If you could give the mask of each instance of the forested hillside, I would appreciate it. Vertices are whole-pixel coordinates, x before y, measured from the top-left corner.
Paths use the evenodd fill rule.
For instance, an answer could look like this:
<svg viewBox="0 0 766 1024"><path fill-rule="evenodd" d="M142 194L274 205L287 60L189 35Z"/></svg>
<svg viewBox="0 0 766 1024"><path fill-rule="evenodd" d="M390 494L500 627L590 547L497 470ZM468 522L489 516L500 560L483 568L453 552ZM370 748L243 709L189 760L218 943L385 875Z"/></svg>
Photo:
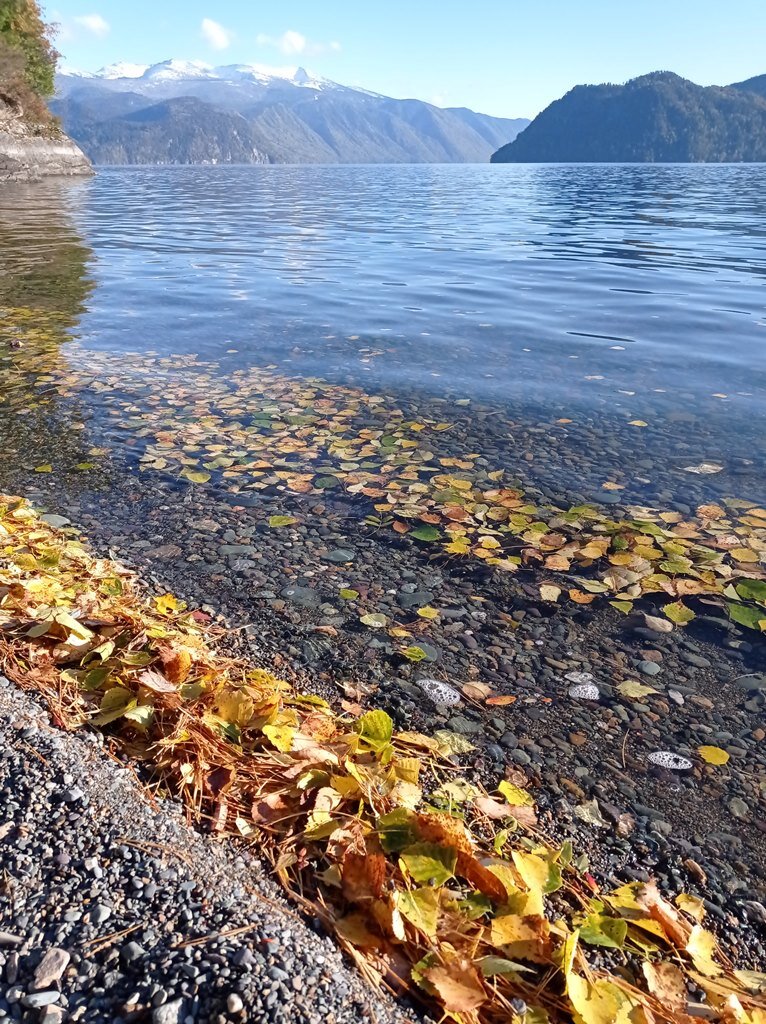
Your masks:
<svg viewBox="0 0 766 1024"><path fill-rule="evenodd" d="M53 94L56 61L58 56L52 44L49 26L45 24L36 0L0 0L0 100L16 115L38 123L51 120L45 99Z"/></svg>

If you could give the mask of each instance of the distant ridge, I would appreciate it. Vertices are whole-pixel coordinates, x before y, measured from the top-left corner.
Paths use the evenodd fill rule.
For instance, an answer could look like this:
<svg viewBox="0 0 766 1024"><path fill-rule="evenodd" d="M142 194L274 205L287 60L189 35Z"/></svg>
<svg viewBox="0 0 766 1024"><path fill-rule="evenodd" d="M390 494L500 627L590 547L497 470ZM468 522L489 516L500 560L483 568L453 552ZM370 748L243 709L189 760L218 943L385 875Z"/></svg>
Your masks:
<svg viewBox="0 0 766 1024"><path fill-rule="evenodd" d="M151 66L121 62L91 73L66 69L57 76L57 97L50 106L95 164L274 163L375 163L486 162L496 149L528 124L529 120L496 118L463 108L443 109L419 100L397 100L358 88L347 87L298 67L273 68L258 64L212 65L175 58Z"/></svg>
<svg viewBox="0 0 766 1024"><path fill-rule="evenodd" d="M493 163L513 162L766 162L766 75L727 87L703 87L670 72L653 72L620 85L579 85L541 112L526 129L492 156Z"/></svg>

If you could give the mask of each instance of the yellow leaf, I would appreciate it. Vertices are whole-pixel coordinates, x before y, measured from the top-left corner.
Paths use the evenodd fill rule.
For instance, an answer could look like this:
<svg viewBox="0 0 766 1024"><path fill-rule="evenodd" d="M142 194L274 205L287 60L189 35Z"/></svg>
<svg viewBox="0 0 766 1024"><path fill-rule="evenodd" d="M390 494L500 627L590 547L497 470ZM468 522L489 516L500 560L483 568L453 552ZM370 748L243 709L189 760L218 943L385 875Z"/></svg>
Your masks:
<svg viewBox="0 0 766 1024"><path fill-rule="evenodd" d="M430 606L425 606L418 609L417 614L422 618L429 620L434 620L438 618L440 614L438 610Z"/></svg>
<svg viewBox="0 0 766 1024"><path fill-rule="evenodd" d="M703 974L709 977L714 977L722 973L720 967L713 961L713 955L716 949L716 941L714 935L698 924L693 927L686 945L686 951L692 959L696 968Z"/></svg>
<svg viewBox="0 0 766 1024"><path fill-rule="evenodd" d="M730 556L737 561L741 562L756 563L759 561L757 553L749 548L738 547L729 549Z"/></svg>
<svg viewBox="0 0 766 1024"><path fill-rule="evenodd" d="M635 420L629 421L629 425L640 427L647 427L648 423L642 420Z"/></svg>
<svg viewBox="0 0 766 1024"><path fill-rule="evenodd" d="M662 610L664 615L674 623L682 625L691 621L696 617L695 613L680 601L666 605Z"/></svg>
<svg viewBox="0 0 766 1024"><path fill-rule="evenodd" d="M187 606L185 602L181 601L173 595L168 593L155 598L155 608L160 615L167 616L179 613L185 610Z"/></svg>
<svg viewBox="0 0 766 1024"><path fill-rule="evenodd" d="M592 983L577 975L569 974L567 992L569 1000L574 1010L574 1017L576 1024L630 1024L633 1020L638 1024L638 1018L633 1017L634 1011L640 1009L640 1004L630 998L624 990L606 979L600 979Z"/></svg>
<svg viewBox="0 0 766 1024"><path fill-rule="evenodd" d="M203 483L207 482L211 479L211 475L209 472L202 470L194 470L187 467L181 471L180 476L194 483Z"/></svg>
<svg viewBox="0 0 766 1024"><path fill-rule="evenodd" d="M426 886L408 891L398 893L397 908L400 914L416 928L427 936L432 937L437 933L439 910L439 892Z"/></svg>
<svg viewBox="0 0 766 1024"><path fill-rule="evenodd" d="M543 916L524 916L517 914L505 914L492 920L490 932L492 944L501 949L512 959L519 957L536 962L546 962L549 950L549 924Z"/></svg>
<svg viewBox="0 0 766 1024"><path fill-rule="evenodd" d="M730 759L729 753L722 749L716 746L703 745L698 748L698 752L705 762L712 765L725 765Z"/></svg>
<svg viewBox="0 0 766 1024"><path fill-rule="evenodd" d="M52 464L43 464L34 468L34 471L38 473L51 473L53 469Z"/></svg>
<svg viewBox="0 0 766 1024"><path fill-rule="evenodd" d="M675 898L675 904L683 911L699 923L701 923L705 915L705 908L702 900L690 894L684 893L680 893Z"/></svg>
<svg viewBox="0 0 766 1024"><path fill-rule="evenodd" d="M503 779L499 784L497 789L503 796L508 804L512 806L530 806L534 805L534 799L527 791Z"/></svg>

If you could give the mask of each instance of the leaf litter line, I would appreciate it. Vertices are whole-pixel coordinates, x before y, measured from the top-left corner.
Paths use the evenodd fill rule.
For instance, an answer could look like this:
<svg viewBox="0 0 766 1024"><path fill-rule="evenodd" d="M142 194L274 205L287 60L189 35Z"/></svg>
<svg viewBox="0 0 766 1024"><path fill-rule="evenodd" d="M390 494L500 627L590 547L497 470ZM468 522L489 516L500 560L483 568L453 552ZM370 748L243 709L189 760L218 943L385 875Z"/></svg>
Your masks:
<svg viewBox="0 0 766 1024"><path fill-rule="evenodd" d="M367 977L383 986L404 986L460 1024L499 1024L510 1019L525 1024L571 1020L579 1024L684 1024L692 1011L727 1024L766 1024L766 976L733 968L702 923L705 911L701 899L682 893L671 903L651 881L604 890L577 866L570 843L553 847L537 830L533 796L523 786L503 780L492 795L460 779L433 790L422 779L454 747L421 733L395 733L390 717L380 710L356 716L337 715L323 699L299 694L272 673L216 651L215 638L174 595L145 598L131 573L114 560L96 558L85 545L47 523L22 499L0 498L0 664L10 679L42 693L64 726L107 728L129 755L152 765L167 790L182 797L192 820L208 819L217 833L257 841L285 888L304 907L325 920ZM696 989L705 992L706 1004L697 1007Z"/></svg>

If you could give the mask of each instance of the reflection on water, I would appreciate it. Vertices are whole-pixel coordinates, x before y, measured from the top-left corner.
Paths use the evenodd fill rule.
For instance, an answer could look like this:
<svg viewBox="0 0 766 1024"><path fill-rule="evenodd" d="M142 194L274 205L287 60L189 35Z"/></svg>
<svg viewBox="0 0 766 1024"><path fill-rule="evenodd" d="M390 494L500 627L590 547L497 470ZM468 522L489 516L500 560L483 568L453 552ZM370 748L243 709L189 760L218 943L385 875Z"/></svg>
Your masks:
<svg viewBox="0 0 766 1024"><path fill-rule="evenodd" d="M285 167L108 169L86 183L7 187L0 198L0 302L82 312L76 332L86 346L116 352L146 349L216 358L227 372L243 365L274 363L297 375L313 373L425 401L428 396L470 398L479 409L534 427L570 418L574 423L554 443L570 449L573 462L595 445L630 474L638 456L649 462L675 456L678 439L701 458L738 462L738 472L758 478L763 460L763 385L766 362L766 199L758 166L502 166L484 167ZM639 444L627 423L647 422ZM72 231L74 224L93 257Z"/></svg>

